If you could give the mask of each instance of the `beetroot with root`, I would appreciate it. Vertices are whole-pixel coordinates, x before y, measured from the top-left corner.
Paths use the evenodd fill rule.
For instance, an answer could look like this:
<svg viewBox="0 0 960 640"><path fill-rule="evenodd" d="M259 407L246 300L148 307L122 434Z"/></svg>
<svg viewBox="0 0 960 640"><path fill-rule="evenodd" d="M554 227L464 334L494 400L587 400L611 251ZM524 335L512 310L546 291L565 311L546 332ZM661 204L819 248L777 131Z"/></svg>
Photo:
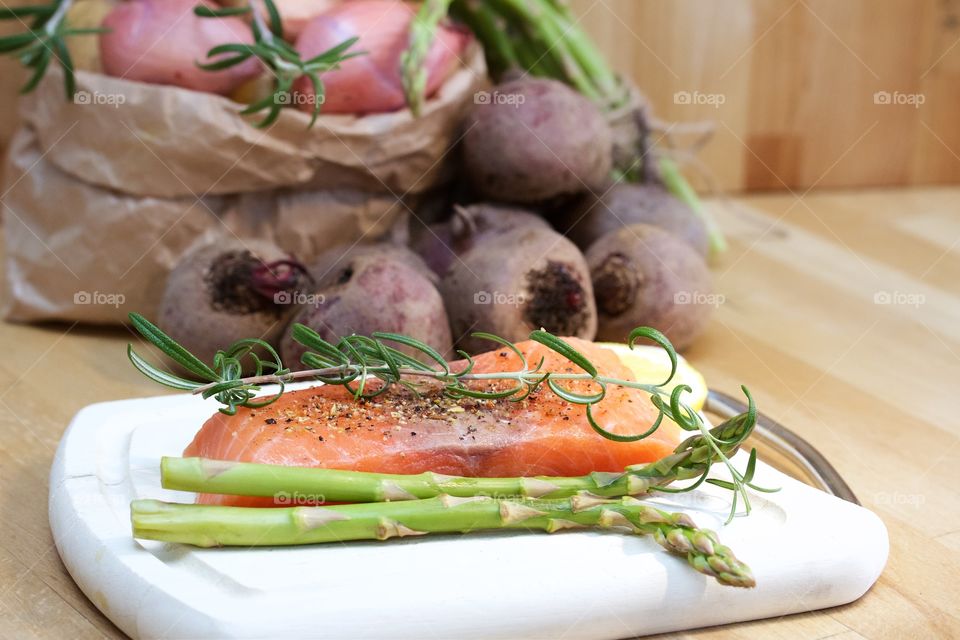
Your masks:
<svg viewBox="0 0 960 640"><path fill-rule="evenodd" d="M539 216L520 208L491 205L478 205L470 207L455 206L453 215L448 221L426 226L418 227L412 235L411 242L413 248L436 274L443 277L457 260L457 254L466 252L476 243L493 234L503 236L524 227L531 226L549 230L549 225Z"/></svg>
<svg viewBox="0 0 960 640"><path fill-rule="evenodd" d="M378 331L404 334L428 344L446 357L452 355L450 328L442 299L430 279L420 270L403 261L371 252L359 252L348 260L340 261L324 277L312 296L313 302L304 305L292 321L313 328L325 340L335 343L339 338L353 334L368 335ZM292 323L281 341L281 351L284 364L297 369L305 348L292 339ZM403 345L390 345L414 356L423 355Z"/></svg>
<svg viewBox="0 0 960 640"><path fill-rule="evenodd" d="M622 342L635 327L650 326L663 332L678 350L687 347L705 328L712 308L713 290L711 275L703 257L686 243L671 233L650 225L634 224L606 234L596 241L586 253L595 292L599 319L598 340Z"/></svg>
<svg viewBox="0 0 960 640"><path fill-rule="evenodd" d="M158 321L158 326L193 353L209 364L216 351L242 339L256 337L275 345L295 307L290 304L294 292L308 288L310 279L305 269L289 255L271 243L263 241L219 241L215 243L202 245L187 252L169 275L161 303Z"/></svg>
<svg viewBox="0 0 960 640"><path fill-rule="evenodd" d="M709 248L708 230L703 220L686 204L680 201L660 185L621 183L598 195L590 194L583 196L577 206L567 207L553 218L554 227L585 250L602 236L630 224L642 223L658 227L675 235L686 242L705 258Z"/></svg>
<svg viewBox="0 0 960 640"><path fill-rule="evenodd" d="M588 269L581 253L572 243L555 232L541 219L528 212L489 205L475 205L458 211L453 221L439 228L430 249L435 251L442 242L435 239L445 235L449 241L445 254L432 261L441 271L440 290L446 304L457 346L467 352L476 353L496 346L492 342L470 336L474 332L490 332L511 341L525 340L534 329L544 328L556 334L592 339L596 331L596 312Z"/></svg>
<svg viewBox="0 0 960 640"><path fill-rule="evenodd" d="M608 181L612 166L612 135L608 121L593 102L561 82L540 78L523 78L499 85L471 108L464 125L463 156L467 178L480 196L493 201L521 203L538 203L600 188Z"/></svg>
<svg viewBox="0 0 960 640"><path fill-rule="evenodd" d="M239 17L203 18L193 14L197 5L215 7L211 2L192 0L132 0L119 3L105 18L102 25L107 31L99 37L103 69L108 75L149 83L180 86L184 88L220 94L227 94L264 71L258 60L251 59L230 68L214 72L199 69L196 62L212 62L207 57L208 51L216 46L229 43L254 43L250 27Z"/></svg>
<svg viewBox="0 0 960 640"><path fill-rule="evenodd" d="M420 256L407 246L393 242L380 242L363 244L347 244L335 246L322 252L309 266L309 271L321 287L329 282L331 278L335 278L340 270L347 268L354 259L376 257L403 263L417 271L433 283L438 281L437 276Z"/></svg>

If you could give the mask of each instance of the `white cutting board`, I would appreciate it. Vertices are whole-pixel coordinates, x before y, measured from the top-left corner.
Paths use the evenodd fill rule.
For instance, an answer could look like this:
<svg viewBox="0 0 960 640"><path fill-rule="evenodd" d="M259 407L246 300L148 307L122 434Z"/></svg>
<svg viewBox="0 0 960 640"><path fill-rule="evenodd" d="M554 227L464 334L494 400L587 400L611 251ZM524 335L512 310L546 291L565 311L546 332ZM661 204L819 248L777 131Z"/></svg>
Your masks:
<svg viewBox="0 0 960 640"><path fill-rule="evenodd" d="M136 497L190 502L194 494L162 490L159 480L159 458L179 454L216 405L193 396L168 396L91 405L77 414L61 442L52 468L49 513L55 543L67 568L87 597L124 632L136 638L459 638L502 638L585 639L619 638L783 615L843 604L859 598L878 578L888 555L887 531L877 515L802 484L761 463L757 466L756 483L783 488L778 494L754 494L752 514L722 526L729 503L724 491L713 487L655 501L688 511L699 526L717 529L722 540L753 568L758 587L748 590L725 587L698 573L647 538L592 532L478 534L289 548L207 549L132 539L128 503Z"/></svg>

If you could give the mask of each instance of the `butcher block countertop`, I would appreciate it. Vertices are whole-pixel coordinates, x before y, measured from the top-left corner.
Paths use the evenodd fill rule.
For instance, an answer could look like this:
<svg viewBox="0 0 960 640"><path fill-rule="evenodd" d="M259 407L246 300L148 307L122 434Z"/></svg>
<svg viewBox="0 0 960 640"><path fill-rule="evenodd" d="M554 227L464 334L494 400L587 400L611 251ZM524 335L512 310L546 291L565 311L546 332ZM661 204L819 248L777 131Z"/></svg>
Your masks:
<svg viewBox="0 0 960 640"><path fill-rule="evenodd" d="M708 333L686 354L715 389L735 393L743 382L751 389L762 411L807 438L836 466L866 506L879 514L890 532L890 560L879 582L858 602L830 610L678 634L682 638L768 638L852 640L856 638L960 637L960 410L960 188L755 195L712 204L732 246L714 268L721 302ZM121 329L95 329L67 324L32 327L0 323L0 634L0 638L96 638L122 635L79 591L59 560L47 523L48 471L62 431L79 408L94 402L158 394L159 388L134 372L126 360L125 345L131 334ZM838 536L857 536L857 531L837 531Z"/></svg>

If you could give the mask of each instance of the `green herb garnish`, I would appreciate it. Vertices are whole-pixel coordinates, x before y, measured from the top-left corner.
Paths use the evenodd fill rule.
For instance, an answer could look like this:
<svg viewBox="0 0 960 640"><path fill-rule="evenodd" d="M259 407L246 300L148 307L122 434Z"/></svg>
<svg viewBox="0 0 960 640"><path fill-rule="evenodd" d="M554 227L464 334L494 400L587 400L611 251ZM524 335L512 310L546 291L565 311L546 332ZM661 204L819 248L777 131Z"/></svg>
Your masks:
<svg viewBox="0 0 960 640"><path fill-rule="evenodd" d="M68 37L103 33L105 29L95 28L70 28L66 20L66 16L74 0L56 0L50 4L31 6L0 8L0 20L19 21L27 30L0 38L0 54L16 55L23 65L32 71L28 81L21 89L21 93L28 93L36 88L54 59L58 61L64 72L64 87L67 100L73 100L75 92L75 78L72 60L65 42Z"/></svg>
<svg viewBox="0 0 960 640"><path fill-rule="evenodd" d="M391 333L375 333L370 336L350 335L332 344L304 324L294 324L293 339L308 349L301 361L310 369L292 372L268 343L257 339L241 340L215 355L212 365L205 364L140 314L132 313L129 320L141 335L193 376L181 377L148 363L128 344L129 359L140 372L162 385L217 399L224 414L234 415L239 407L263 407L283 396L286 384L299 380L314 380L347 388L357 400L376 397L397 384L416 391L415 379L439 381L444 394L454 398L520 401L544 387L567 402L585 407L588 422L599 435L618 442L631 442L650 437L667 417L692 435L669 456L653 464L636 466L626 471L658 491L689 491L706 481L735 493L729 518L733 519L740 495L748 513L751 508L746 488L767 491L752 484L757 451L752 451L746 470L740 473L728 459L751 433L756 422L756 408L748 389L742 388L750 404L748 411L712 429L681 397L691 388L681 384L668 393L667 387L677 370L677 354L668 339L654 328L636 328L627 339L631 348L641 339L651 340L665 350L671 361L671 375L662 383L652 384L601 375L595 366L569 343L543 329L532 332L530 337L578 366L583 373L559 373L542 371L543 359L533 367L515 345L491 334L474 334L513 350L522 362L517 371L474 373L472 357L461 351L457 353L467 364L458 370L431 346L410 337ZM616 434L605 429L594 419L593 408L603 400L610 384L647 393L659 414L653 425L644 433L629 435ZM564 385L571 381L590 381L599 389L593 394L574 393ZM467 382L510 382L510 387L489 392L469 386ZM708 478L711 466L720 461L729 471L732 481ZM426 363L384 343L401 344L416 350ZM666 485L680 479L697 479L689 488L667 488ZM268 397L257 397L263 385L278 384L280 389ZM368 380L377 379L382 383L372 390ZM252 369L252 375L244 375L244 369Z"/></svg>

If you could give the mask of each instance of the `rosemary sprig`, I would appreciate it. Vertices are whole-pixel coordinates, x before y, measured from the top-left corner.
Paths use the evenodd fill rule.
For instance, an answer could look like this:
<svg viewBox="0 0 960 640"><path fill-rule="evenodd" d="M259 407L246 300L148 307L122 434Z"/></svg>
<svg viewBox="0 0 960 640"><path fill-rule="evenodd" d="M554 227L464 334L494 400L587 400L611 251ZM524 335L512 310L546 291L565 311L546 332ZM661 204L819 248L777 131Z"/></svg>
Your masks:
<svg viewBox="0 0 960 640"><path fill-rule="evenodd" d="M281 18L273 0L263 0L269 17L267 21L251 3L242 7L212 8L205 6L196 7L195 14L206 19L250 14L255 44L229 43L212 48L207 55L211 59L227 55L210 63L198 64L204 70L217 71L241 64L252 58L260 60L274 76L274 90L271 95L248 106L241 113L246 116L266 111L265 116L255 125L263 129L274 123L284 107L292 104L293 88L296 81L305 76L313 89L312 97L313 105L309 127L312 127L320 113L324 100L325 88L319 74L338 68L341 62L366 52L347 52L359 39L353 37L322 53L306 60L284 39Z"/></svg>
<svg viewBox="0 0 960 640"><path fill-rule="evenodd" d="M73 63L65 42L68 37L103 33L105 29L95 28L72 28L67 24L66 16L74 0L56 0L50 4L31 6L0 8L0 20L17 20L28 29L24 32L14 34L0 38L0 54L17 56L22 64L33 72L21 90L22 94L28 93L37 87L54 59L58 61L64 72L64 87L67 100L73 100L75 92L75 76Z"/></svg>
<svg viewBox="0 0 960 640"><path fill-rule="evenodd" d="M429 345L409 337L392 333L375 333L370 336L351 335L331 344L305 325L295 324L292 332L294 340L308 348L301 361L310 369L294 372L285 367L276 351L265 340L245 339L216 354L212 367L201 361L141 315L132 312L129 319L140 334L195 377L189 380L151 365L128 344L128 356L137 370L162 385L219 400L222 412L233 416L239 407L262 407L278 399L285 392L285 384L305 378L347 388L357 400L376 397L397 384L416 390L412 380L433 380L448 397L519 401L544 388L569 403L584 406L588 423L601 437L620 442L634 442L651 436L666 418L693 434L669 456L654 464L631 468L627 472L647 481L653 491L686 491L708 482L735 492L730 517L735 515L739 494L748 513L751 508L746 488L765 490L752 484L757 452L753 451L746 469L742 474L728 460L752 431L756 421L756 409L749 391L743 386L750 410L711 430L681 396L692 389L684 384L666 391L677 370L677 354L663 333L648 327L636 328L627 339L631 349L639 340L648 339L663 348L671 360L671 373L665 381L654 384L602 375L586 357L565 341L544 330L533 331L529 337L577 365L583 373L562 373L543 371L544 360L533 366L513 343L491 334L475 334L513 351L522 361L518 371L474 372L474 360L465 352L457 352L467 364L457 370ZM607 431L594 419L593 408L604 399L610 385L646 392L659 414L651 427L641 434L625 435ZM599 389L594 394L572 392L565 384L574 381L589 381ZM730 481L708 478L713 463L722 462L732 476ZM416 349L425 362L388 345L385 341ZM256 396L264 384L279 384L279 390L265 398ZM697 478L690 487L680 489L664 487L675 480ZM507 382L508 387L484 390L468 383ZM251 362L253 375L243 375L245 358ZM375 387L367 383L376 378L382 383ZM258 355L259 350L267 354L265 360Z"/></svg>

